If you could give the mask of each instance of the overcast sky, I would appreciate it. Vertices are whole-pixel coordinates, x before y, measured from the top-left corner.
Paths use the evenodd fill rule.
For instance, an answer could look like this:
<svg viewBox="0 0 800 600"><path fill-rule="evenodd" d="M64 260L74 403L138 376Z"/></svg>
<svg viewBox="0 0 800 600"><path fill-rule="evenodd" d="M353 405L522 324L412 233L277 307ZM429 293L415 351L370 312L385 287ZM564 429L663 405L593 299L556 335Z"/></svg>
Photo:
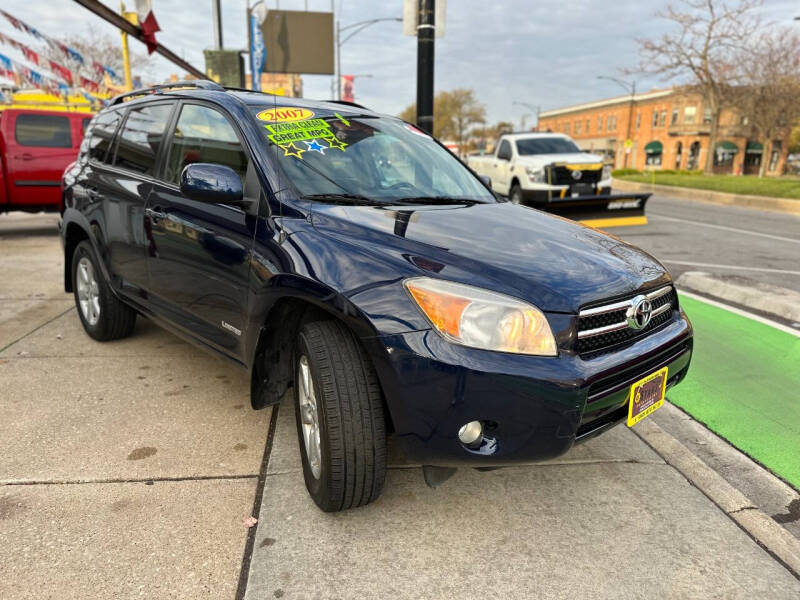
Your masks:
<svg viewBox="0 0 800 600"><path fill-rule="evenodd" d="M657 0L620 1L576 0L448 0L445 36L436 41L435 87L437 91L462 87L473 88L479 100L487 106L489 121L512 120L518 124L527 112L527 124L533 124L532 110L512 104L516 101L542 106L542 110L625 93L612 82L597 79L598 75L620 76L620 69L636 65L636 38L656 36L664 31L667 24L653 15L664 3ZM415 100L416 62L416 39L403 36L401 23L378 23L355 36L341 48L342 72L373 77L356 79L356 100L378 111L396 114ZM213 46L212 0L153 0L154 11L163 31L157 35L160 42L203 71L202 49ZM49 35L95 32L104 35L119 35L115 29L71 0L2 0L3 9ZM367 19L402 16L402 0L278 0L280 9L330 10L332 5L343 26ZM247 0L222 0L225 48L245 48L247 43L245 10ZM800 14L800 3L796 0L765 0L764 17L777 24L792 25L792 19ZM315 98L331 98L331 76L304 76L305 96ZM155 53L148 69L149 79L161 79L179 70ZM0 19L0 30L35 48L35 40L11 27L4 19ZM637 77L637 87L642 91L667 84L651 78ZM144 54L144 47L136 39L130 43L135 52ZM118 3L105 1L108 6L118 10ZM268 1L267 6L275 9L276 0ZM6 47L0 53L12 54Z"/></svg>

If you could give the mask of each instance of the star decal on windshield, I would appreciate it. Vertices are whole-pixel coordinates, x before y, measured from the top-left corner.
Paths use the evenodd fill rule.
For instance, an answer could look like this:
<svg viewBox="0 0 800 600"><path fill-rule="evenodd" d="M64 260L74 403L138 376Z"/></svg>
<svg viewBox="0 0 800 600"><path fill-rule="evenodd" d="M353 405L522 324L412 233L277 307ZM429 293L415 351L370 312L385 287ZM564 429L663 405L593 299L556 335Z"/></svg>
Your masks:
<svg viewBox="0 0 800 600"><path fill-rule="evenodd" d="M291 143L278 146L283 149L286 157L293 156L301 159L303 154L306 150L298 148L292 141Z"/></svg>
<svg viewBox="0 0 800 600"><path fill-rule="evenodd" d="M312 140L303 142L307 145L309 151L315 151L320 153L324 155L324 150L328 148L328 146L323 145L319 143L316 139L312 139Z"/></svg>
<svg viewBox="0 0 800 600"><path fill-rule="evenodd" d="M343 151L348 144L341 141L335 138L333 138L324 140L329 144L329 148L335 148Z"/></svg>

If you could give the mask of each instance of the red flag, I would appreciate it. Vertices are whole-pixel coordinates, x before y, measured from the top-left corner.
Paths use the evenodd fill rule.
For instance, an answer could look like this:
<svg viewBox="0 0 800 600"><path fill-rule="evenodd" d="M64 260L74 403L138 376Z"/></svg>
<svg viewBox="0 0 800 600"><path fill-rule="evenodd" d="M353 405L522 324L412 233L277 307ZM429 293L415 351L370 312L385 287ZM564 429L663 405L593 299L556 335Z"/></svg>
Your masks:
<svg viewBox="0 0 800 600"><path fill-rule="evenodd" d="M32 62L37 65L39 64L39 58L38 54L29 48L25 46L20 44L19 47L26 59Z"/></svg>
<svg viewBox="0 0 800 600"><path fill-rule="evenodd" d="M63 66L51 60L49 62L50 69L57 74L71 85L73 82L72 74L70 70Z"/></svg>
<svg viewBox="0 0 800 600"><path fill-rule="evenodd" d="M80 78L81 85L84 89L95 92L99 92L99 85L95 82L91 80L84 77Z"/></svg>
<svg viewBox="0 0 800 600"><path fill-rule="evenodd" d="M104 74L104 68L102 64L96 61L92 61L92 67L93 69L98 75L103 76Z"/></svg>
<svg viewBox="0 0 800 600"><path fill-rule="evenodd" d="M342 100L348 102L354 102L354 75L342 75L341 79L342 81Z"/></svg>
<svg viewBox="0 0 800 600"><path fill-rule="evenodd" d="M156 32L160 31L160 28L152 10L152 0L135 0L137 15L138 13L139 22L149 54L153 53L158 45L155 35Z"/></svg>

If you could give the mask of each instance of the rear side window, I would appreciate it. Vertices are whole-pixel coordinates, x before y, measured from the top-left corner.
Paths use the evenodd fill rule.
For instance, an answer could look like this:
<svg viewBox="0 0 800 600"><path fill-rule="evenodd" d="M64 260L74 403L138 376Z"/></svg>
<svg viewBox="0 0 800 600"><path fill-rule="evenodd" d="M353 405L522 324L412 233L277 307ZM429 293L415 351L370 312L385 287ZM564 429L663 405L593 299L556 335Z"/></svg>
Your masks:
<svg viewBox="0 0 800 600"><path fill-rule="evenodd" d="M94 123L91 128L91 133L88 150L88 154L89 158L101 162L105 162L115 132L121 119L121 113L118 111L110 111L108 112L99 114L95 119Z"/></svg>
<svg viewBox="0 0 800 600"><path fill-rule="evenodd" d="M51 115L19 114L15 126L15 138L17 143L22 146L29 146L59 148L72 148L72 139L69 118L60 116Z"/></svg>
<svg viewBox="0 0 800 600"><path fill-rule="evenodd" d="M131 109L118 137L115 166L146 175L154 175L156 157L163 138L166 127L172 108L172 104L157 104Z"/></svg>
<svg viewBox="0 0 800 600"><path fill-rule="evenodd" d="M244 181L248 160L234 129L225 117L218 111L205 106L188 104L183 106L175 130L169 155L165 180L172 183L179 183L180 174L186 165L199 162L220 164L231 167Z"/></svg>

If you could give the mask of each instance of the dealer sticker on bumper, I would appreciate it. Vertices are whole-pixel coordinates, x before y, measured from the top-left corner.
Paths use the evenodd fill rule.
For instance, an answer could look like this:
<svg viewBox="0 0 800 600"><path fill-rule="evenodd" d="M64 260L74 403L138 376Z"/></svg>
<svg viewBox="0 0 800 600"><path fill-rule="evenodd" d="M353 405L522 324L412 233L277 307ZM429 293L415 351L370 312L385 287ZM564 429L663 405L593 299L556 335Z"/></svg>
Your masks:
<svg viewBox="0 0 800 600"><path fill-rule="evenodd" d="M631 427L652 413L663 405L667 378L668 368L664 367L631 385L627 425Z"/></svg>

